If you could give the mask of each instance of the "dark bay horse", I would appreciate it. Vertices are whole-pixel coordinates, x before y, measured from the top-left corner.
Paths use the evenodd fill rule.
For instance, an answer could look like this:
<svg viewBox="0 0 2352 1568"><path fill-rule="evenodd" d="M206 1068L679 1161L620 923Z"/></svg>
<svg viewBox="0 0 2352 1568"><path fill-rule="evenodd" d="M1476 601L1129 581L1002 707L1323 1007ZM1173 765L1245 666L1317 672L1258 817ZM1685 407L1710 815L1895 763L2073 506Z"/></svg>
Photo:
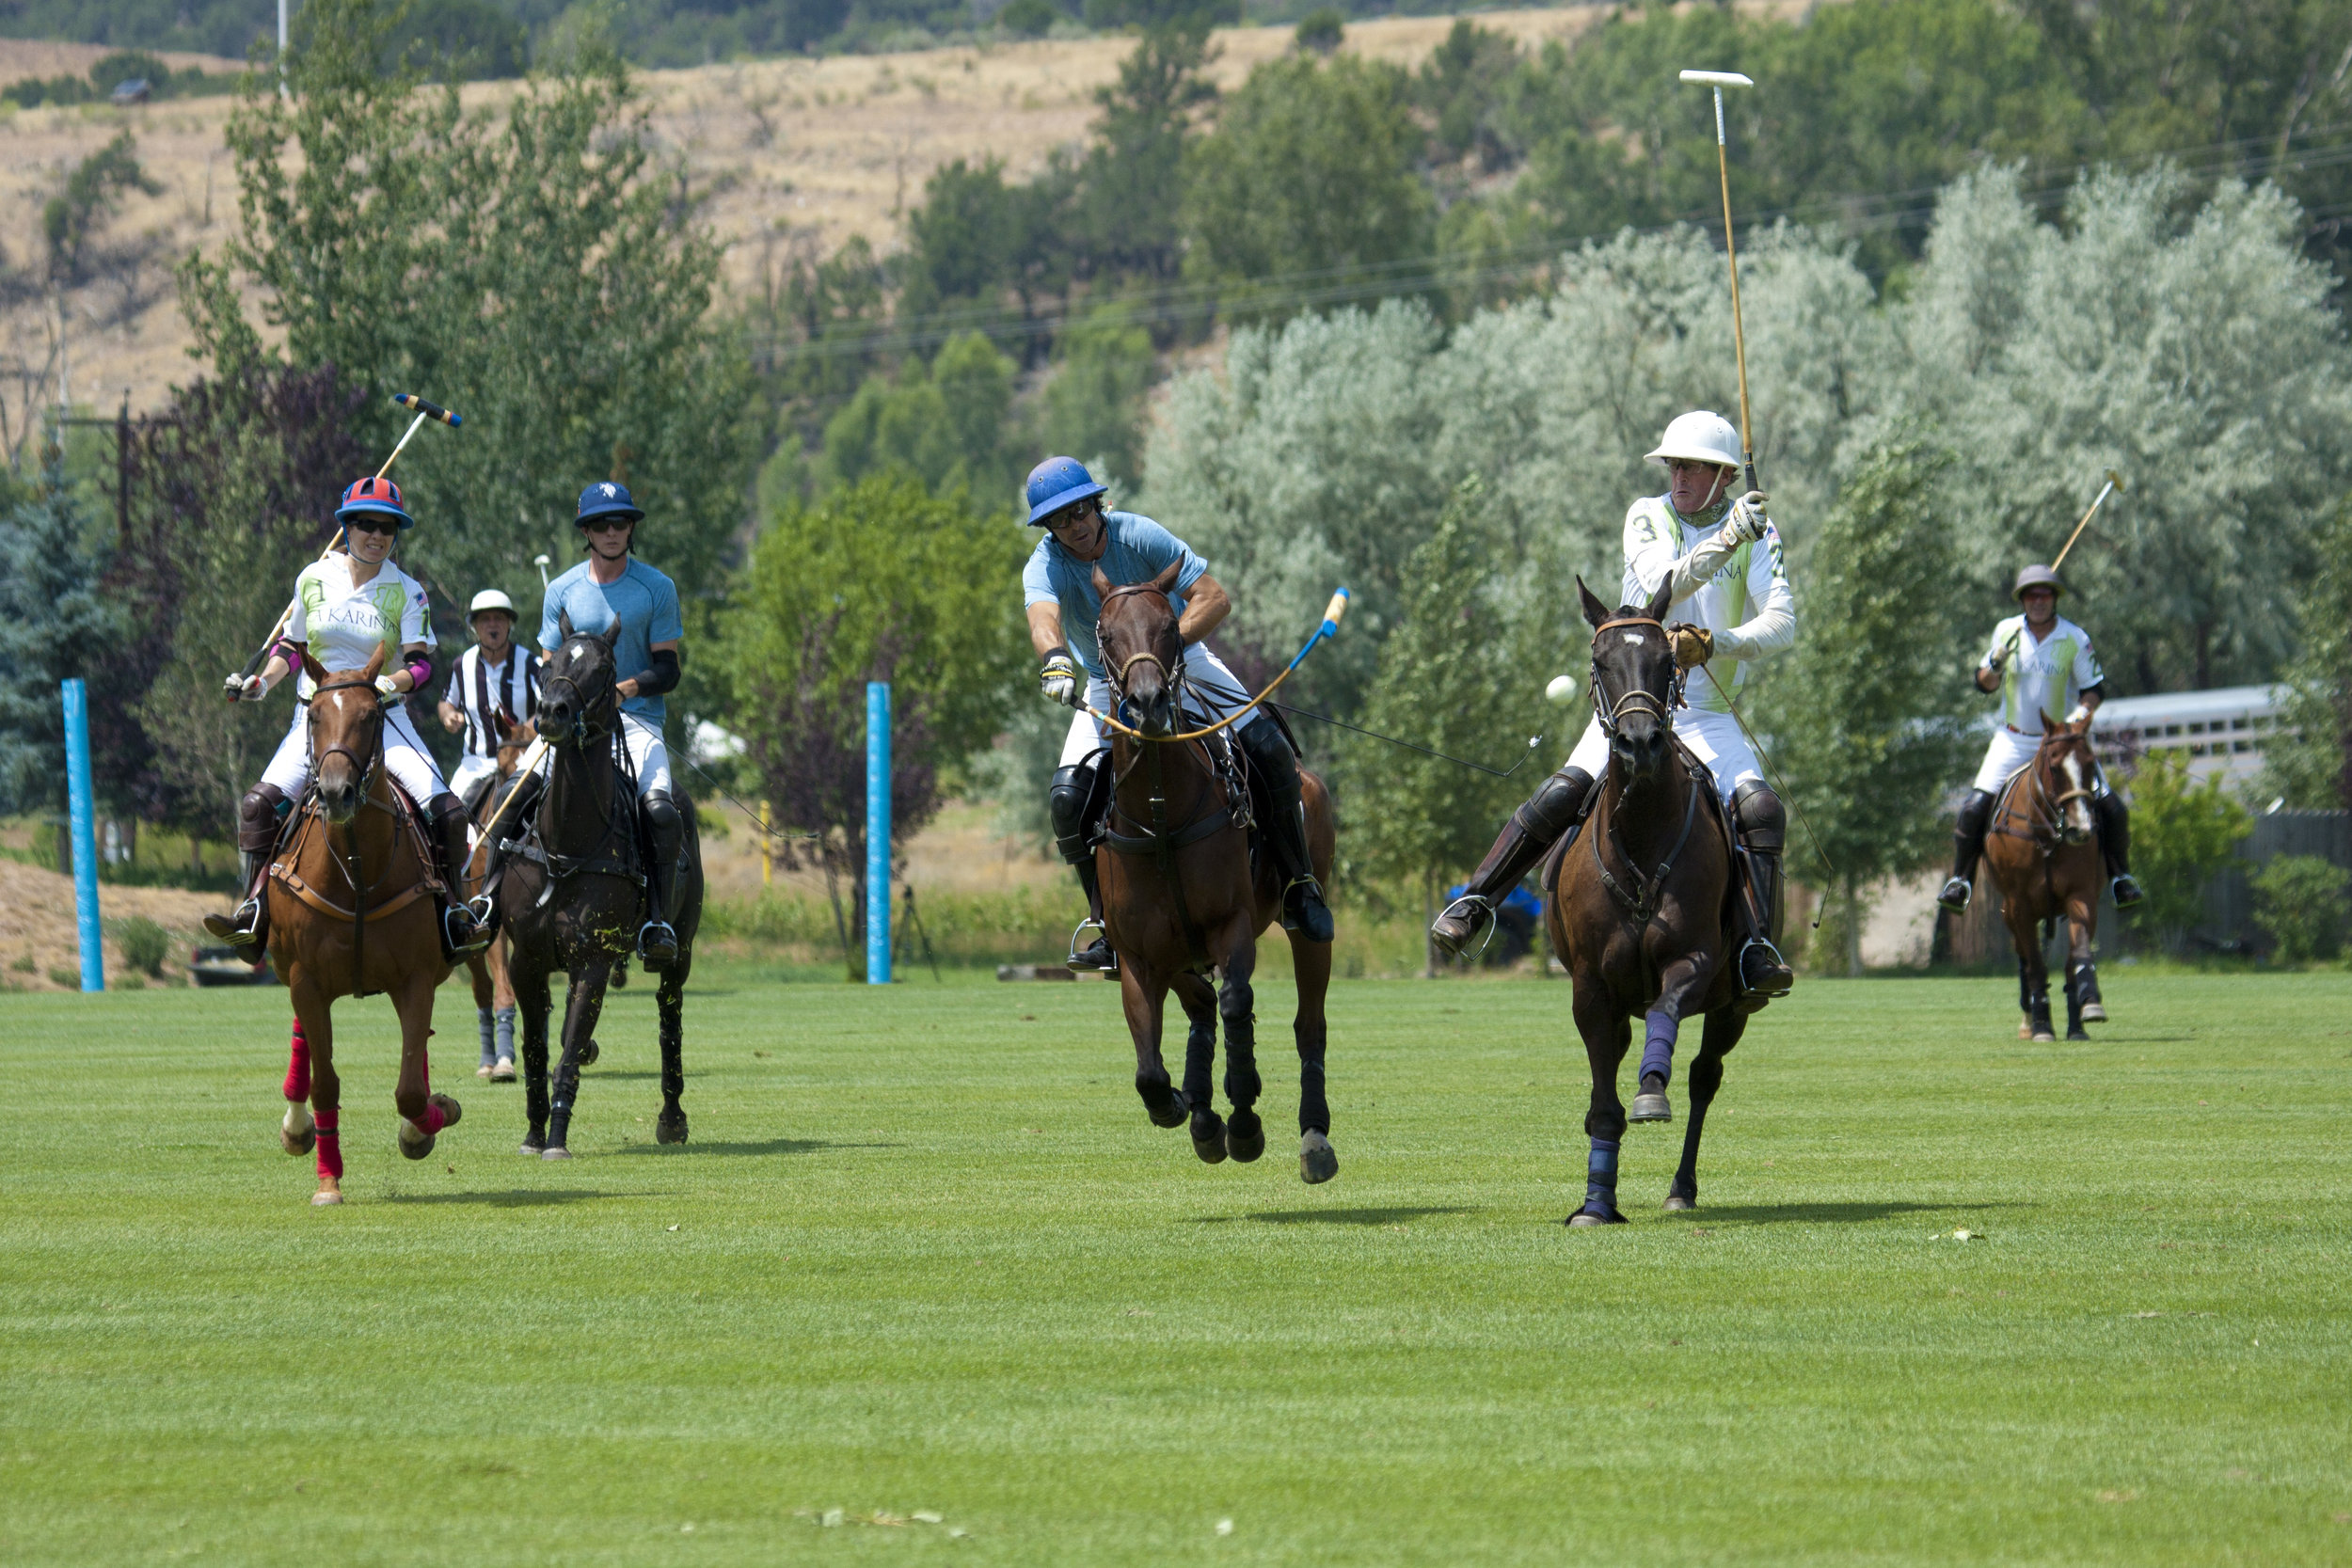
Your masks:
<svg viewBox="0 0 2352 1568"><path fill-rule="evenodd" d="M1680 1022L1698 1013L1706 1018L1700 1051L1692 1067L1685 1147L1663 1206L1672 1211L1696 1207L1696 1160L1707 1112L1722 1082L1723 1061L1745 1031L1737 975L1727 957L1736 950L1732 840L1709 773L1674 737L1671 721L1682 680L1662 617L1671 597L1667 584L1645 605L1607 609L1579 580L1583 613L1594 629L1591 697L1611 744L1607 773L1588 800L1586 819L1545 868L1549 934L1573 981L1573 1016L1587 1051L1593 1087L1584 1127L1591 1141L1585 1202L1567 1223L1574 1227L1624 1223L1615 1202L1620 1145L1628 1121L1670 1121L1666 1091ZM1630 1117L1616 1090L1617 1074L1636 1015L1645 1015L1645 1040Z"/></svg>
<svg viewBox="0 0 2352 1568"><path fill-rule="evenodd" d="M430 1091L427 1049L436 990L452 970L441 935L436 860L413 804L400 800L382 763L385 708L373 683L386 659L381 646L364 670L329 673L306 653L303 665L316 686L307 715L314 782L266 875L271 957L289 989L296 1016L280 1141L292 1155L316 1151L319 1186L312 1204L340 1204L343 1166L339 1139L340 1078L335 1067L330 1004L339 997L389 994L400 1021L404 1046L395 1095L401 1153L415 1161L431 1154L439 1132L461 1119L457 1101Z"/></svg>
<svg viewBox="0 0 2352 1568"><path fill-rule="evenodd" d="M623 774L617 748L619 704L613 653L618 623L602 634L578 633L565 616L558 621L564 643L545 665L537 723L549 747L550 769L528 839L499 851L498 905L510 942L510 972L523 1023L522 1060L529 1130L519 1151L551 1160L571 1158L566 1142L582 1068L597 1058L595 1032L612 969L633 949L644 905L646 847L642 844L633 779ZM685 1143L690 1130L682 1104L682 1003L704 891L691 802L677 795L684 832L670 919L679 940L676 958L661 973L657 995L663 1102L655 1125L660 1143ZM548 1084L549 975L560 971L569 974L561 1058Z"/></svg>
<svg viewBox="0 0 2352 1568"><path fill-rule="evenodd" d="M1205 1163L1255 1161L1264 1149L1264 1128L1254 1107L1263 1088L1254 1055L1254 971L1257 937L1279 916L1282 884L1270 849L1252 866L1245 824L1250 805L1225 733L1194 740L1136 739L1113 731L1111 814L1096 854L1107 939L1120 956L1123 1007L1136 1054L1136 1086L1154 1125L1172 1128L1187 1121L1196 1154ZM1096 635L1114 694L1146 737L1173 737L1183 726L1183 647L1168 595L1179 569L1173 566L1150 582L1113 588L1098 567L1093 582L1102 602ZM1300 1067L1300 1173L1309 1184L1328 1180L1337 1173L1325 1086L1326 1000L1331 945L1290 934L1298 1002L1294 1028ZM1327 883L1336 841L1329 798L1320 779L1299 769L1314 875ZM1159 1052L1166 1000L1172 988L1190 1022L1183 1089L1173 1086ZM1212 1071L1219 1018L1224 1023L1229 1121L1214 1111Z"/></svg>
<svg viewBox="0 0 2352 1568"><path fill-rule="evenodd" d="M2106 1022L2092 958L2104 870L2091 804L2100 776L2086 721L2078 724L2060 724L2044 714L2042 740L2031 763L2011 777L1997 799L1983 855L1997 886L2019 964L2021 1020L2019 1037L2041 1041L2054 1040L2042 926L2064 917L2070 945L2064 971L2069 1040L2088 1040L2084 1023Z"/></svg>

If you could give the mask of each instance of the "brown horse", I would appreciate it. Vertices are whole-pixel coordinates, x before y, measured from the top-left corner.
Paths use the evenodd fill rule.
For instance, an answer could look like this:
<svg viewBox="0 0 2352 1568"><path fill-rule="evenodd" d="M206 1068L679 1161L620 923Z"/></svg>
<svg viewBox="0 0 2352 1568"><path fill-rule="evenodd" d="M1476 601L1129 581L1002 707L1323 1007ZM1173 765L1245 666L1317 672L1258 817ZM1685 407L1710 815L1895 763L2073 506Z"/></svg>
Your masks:
<svg viewBox="0 0 2352 1568"><path fill-rule="evenodd" d="M1575 1022L1586 1047L1593 1085L1585 1129L1591 1141L1585 1203L1566 1223L1576 1227L1625 1222L1615 1204L1619 1144L1628 1121L1670 1121L1666 1090L1681 1020L1705 1015L1701 1050L1692 1068L1688 1120L1681 1161L1663 1206L1670 1211L1694 1208L1697 1195L1696 1164L1706 1114L1722 1082L1723 1062L1746 1027L1732 954L1736 923L1732 841L1710 775L1674 737L1670 716L1680 699L1681 676L1662 617L1671 584L1644 605L1608 609L1578 581L1584 613L1594 627L1591 699L1611 744L1607 773L1588 797L1585 821L1554 852L1545 875L1549 935L1571 976ZM1616 1090L1617 1073L1636 1014L1645 1014L1645 1043L1630 1117Z"/></svg>
<svg viewBox="0 0 2352 1568"><path fill-rule="evenodd" d="M298 1017L280 1140L293 1155L317 1150L318 1205L341 1203L340 1080L334 1065L330 1005L337 997L389 994L401 1023L404 1048L395 1096L402 1154L418 1161L431 1153L439 1131L460 1120L458 1101L430 1091L427 1049L436 990L452 969L439 928L437 863L413 804L399 798L383 765L384 706L374 683L386 657L381 646L364 670L328 673L306 653L304 666L317 688L307 708L313 784L267 871L270 953Z"/></svg>
<svg viewBox="0 0 2352 1568"><path fill-rule="evenodd" d="M1205 1163L1257 1160L1264 1149L1264 1129L1254 1106L1263 1087L1254 1058L1253 979L1257 936L1279 917L1283 885L1269 851L1252 864L1248 837L1250 804L1227 733L1184 742L1171 739L1184 722L1183 647L1168 595L1179 569L1172 566L1151 582L1114 588L1097 568L1093 583L1103 601L1096 633L1115 697L1136 717L1143 741L1113 732L1110 816L1096 852L1107 939L1120 957L1123 1006L1136 1054L1136 1086L1154 1125L1189 1124L1196 1154ZM1294 1028L1300 1063L1300 1173L1309 1184L1329 1180L1337 1172L1325 1087L1326 1003L1331 946L1290 933L1298 1001ZM1299 770L1314 875L1327 882L1336 840L1329 798L1320 779ZM1166 1000L1173 988L1189 1022L1184 1088L1173 1087L1159 1053ZM1220 1015L1225 1033L1230 1122L1213 1110L1212 1067Z"/></svg>
<svg viewBox="0 0 2352 1568"><path fill-rule="evenodd" d="M2019 960L2021 1020L2019 1038L2054 1040L2042 926L2064 915L2069 934L2065 986L2069 1040L2088 1040L2084 1023L2107 1022L2091 959L2104 872L2092 805L2100 774L2089 736L2090 723L2061 724L2043 715L2043 737L2032 762L2012 776L1998 797L1983 855L2000 891L2003 912Z"/></svg>

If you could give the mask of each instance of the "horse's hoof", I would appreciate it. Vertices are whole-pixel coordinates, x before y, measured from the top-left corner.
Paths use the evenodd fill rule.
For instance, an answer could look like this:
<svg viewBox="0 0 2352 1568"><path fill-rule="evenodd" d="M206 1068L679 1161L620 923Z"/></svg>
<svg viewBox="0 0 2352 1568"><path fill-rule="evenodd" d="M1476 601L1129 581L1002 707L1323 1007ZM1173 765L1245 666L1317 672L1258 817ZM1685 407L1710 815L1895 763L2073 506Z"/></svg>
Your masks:
<svg viewBox="0 0 2352 1568"><path fill-rule="evenodd" d="M1323 1132L1311 1130L1302 1134L1299 1159L1301 1180L1308 1184L1320 1184L1334 1179L1338 1170L1338 1161L1335 1151Z"/></svg>
<svg viewBox="0 0 2352 1568"><path fill-rule="evenodd" d="M299 1157L312 1153L316 1141L315 1123L306 1107L290 1101L279 1130L282 1147L289 1155Z"/></svg>
<svg viewBox="0 0 2352 1568"><path fill-rule="evenodd" d="M1677 1191L1670 1191L1663 1201L1662 1208L1665 1212L1684 1212L1695 1210L1696 1205L1694 1196L1688 1196Z"/></svg>
<svg viewBox="0 0 2352 1568"><path fill-rule="evenodd" d="M439 1108L443 1116L443 1131L457 1125L462 1117L462 1107L454 1099L445 1094L437 1093L429 1096L429 1103Z"/></svg>
<svg viewBox="0 0 2352 1568"><path fill-rule="evenodd" d="M1211 1164L1221 1163L1227 1159L1225 1122L1213 1112L1205 1108L1192 1116L1190 1132L1196 1154L1203 1163Z"/></svg>
<svg viewBox="0 0 2352 1568"><path fill-rule="evenodd" d="M656 1134L658 1142L663 1144L682 1144L688 1141L689 1134L688 1118L682 1108L665 1108L657 1118Z"/></svg>
<svg viewBox="0 0 2352 1568"><path fill-rule="evenodd" d="M1673 1120L1670 1102L1662 1091L1638 1093L1629 1108L1628 1120L1634 1123L1665 1123Z"/></svg>
<svg viewBox="0 0 2352 1568"><path fill-rule="evenodd" d="M578 1055L578 1065L582 1068L594 1065L598 1058L600 1052L598 1042L593 1037L582 1043Z"/></svg>
<svg viewBox="0 0 2352 1568"><path fill-rule="evenodd" d="M2069 1042L2080 1041L2087 1042L2092 1037L2082 1028L2077 1026L2070 1029L2066 1037Z"/></svg>
<svg viewBox="0 0 2352 1568"><path fill-rule="evenodd" d="M2085 1004L2081 1013L2082 1022L2086 1023L2104 1023L2109 1022L2108 1016L2102 1004L2095 1002Z"/></svg>
<svg viewBox="0 0 2352 1568"><path fill-rule="evenodd" d="M543 1137L536 1134L527 1136L518 1148L518 1154L530 1158L537 1158L544 1153L546 1147Z"/></svg>
<svg viewBox="0 0 2352 1568"><path fill-rule="evenodd" d="M403 1156L412 1161L421 1161L430 1156L437 1142L437 1134L420 1132L412 1138L416 1124L403 1120L397 1144Z"/></svg>
<svg viewBox="0 0 2352 1568"><path fill-rule="evenodd" d="M1565 1223L1571 1228L1616 1225L1628 1223L1625 1217L1613 1209L1600 1212L1588 1207L1569 1216Z"/></svg>
<svg viewBox="0 0 2352 1568"><path fill-rule="evenodd" d="M545 1148L538 1156L544 1161L567 1161L574 1158L566 1147L559 1145Z"/></svg>
<svg viewBox="0 0 2352 1568"><path fill-rule="evenodd" d="M1265 1136L1263 1122L1253 1112L1239 1112L1228 1122L1225 1132L1225 1149L1233 1160L1242 1163L1252 1163L1263 1155L1265 1146Z"/></svg>
<svg viewBox="0 0 2352 1568"><path fill-rule="evenodd" d="M313 1194L310 1201L312 1207L339 1206L345 1200L338 1189L323 1189Z"/></svg>
<svg viewBox="0 0 2352 1568"><path fill-rule="evenodd" d="M2029 1022L2020 1022L2017 1037L2022 1040L2030 1040L2035 1038L2031 1026Z"/></svg>
<svg viewBox="0 0 2352 1568"><path fill-rule="evenodd" d="M1149 1118L1157 1128L1171 1129L1184 1124L1189 1114L1188 1102L1180 1090L1166 1083L1152 1084L1138 1077L1136 1089L1146 1107Z"/></svg>
<svg viewBox="0 0 2352 1568"><path fill-rule="evenodd" d="M2027 1037L2035 1043L2054 1043L2056 1039L2055 1034L2047 1031L2031 1033Z"/></svg>
<svg viewBox="0 0 2352 1568"><path fill-rule="evenodd" d="M509 1084L515 1082L516 1078L516 1068L511 1060L501 1060L488 1071L489 1081L493 1083Z"/></svg>

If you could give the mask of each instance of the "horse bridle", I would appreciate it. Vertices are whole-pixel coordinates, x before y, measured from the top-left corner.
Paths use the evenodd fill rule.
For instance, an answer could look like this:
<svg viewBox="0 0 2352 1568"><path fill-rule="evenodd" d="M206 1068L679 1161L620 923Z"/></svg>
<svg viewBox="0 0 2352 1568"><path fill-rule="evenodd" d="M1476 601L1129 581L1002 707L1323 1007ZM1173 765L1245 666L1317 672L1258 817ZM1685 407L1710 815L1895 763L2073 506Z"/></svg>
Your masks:
<svg viewBox="0 0 2352 1568"><path fill-rule="evenodd" d="M369 691L374 703L373 713L374 727L373 753L363 765L359 755L350 745L340 742L322 751L312 744L312 774L314 778L326 757L340 753L348 758L354 768L360 771L358 792L363 800L371 796L375 777L382 768L385 749L383 742L387 713L382 695L372 679L332 681L319 685L311 693L308 722L314 726L317 719L316 699L329 692L355 689Z"/></svg>
<svg viewBox="0 0 2352 1568"><path fill-rule="evenodd" d="M1677 667L1667 697L1662 700L1644 688L1635 687L1613 702L1606 701L1598 655L1601 635L1613 629L1631 626L1656 629L1666 642L1670 659L1673 656L1672 641L1661 622L1650 617L1633 616L1611 619L1595 627L1590 696L1595 714L1605 735L1613 739L1619 723L1629 711L1648 711L1662 724L1672 726L1672 708L1683 705L1683 687L1688 674Z"/></svg>
<svg viewBox="0 0 2352 1568"><path fill-rule="evenodd" d="M602 725L592 723L589 717L593 705L574 676L567 673L548 674L543 680L541 688L540 709L545 710L548 693L559 683L569 689L579 707L564 743L583 746L593 744L609 733ZM617 677L614 666L607 665L605 686L617 698Z"/></svg>
<svg viewBox="0 0 2352 1568"><path fill-rule="evenodd" d="M1147 650L1133 655L1113 669L1104 651L1105 680L1114 701L1114 709L1123 707L1127 701L1125 688L1127 674L1136 664L1149 661L1161 671L1168 690L1182 713L1185 669L1181 654L1173 669L1154 652ZM1113 599L1147 592L1166 594L1152 582L1116 587L1103 596L1095 623L1094 631L1098 650L1104 649L1102 616Z"/></svg>

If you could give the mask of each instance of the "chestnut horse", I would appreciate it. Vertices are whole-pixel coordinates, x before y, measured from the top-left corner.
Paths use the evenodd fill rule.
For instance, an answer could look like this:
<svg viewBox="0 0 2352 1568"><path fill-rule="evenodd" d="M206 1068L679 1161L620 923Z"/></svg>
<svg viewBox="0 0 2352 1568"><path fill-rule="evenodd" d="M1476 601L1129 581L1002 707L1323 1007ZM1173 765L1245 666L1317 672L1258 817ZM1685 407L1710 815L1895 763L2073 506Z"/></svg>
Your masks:
<svg viewBox="0 0 2352 1568"><path fill-rule="evenodd" d="M1668 583L1645 605L1607 609L1578 580L1584 615L1594 628L1591 699L1611 746L1607 772L1587 799L1585 821L1553 853L1545 872L1549 935L1573 981L1573 1016L1587 1051L1593 1086L1584 1126L1590 1140L1586 1201L1567 1222L1572 1227L1624 1223L1615 1202L1620 1145L1628 1121L1670 1121L1666 1093L1680 1021L1699 1013L1706 1017L1700 1050L1692 1067L1684 1152L1663 1205L1670 1212L1696 1207L1696 1164L1706 1115L1723 1079L1723 1060L1745 1031L1737 974L1727 957L1736 950L1732 837L1708 768L1677 742L1671 725L1683 680L1662 616L1671 599ZM1631 1117L1617 1094L1616 1078L1635 1015L1645 1015L1645 1041Z"/></svg>
<svg viewBox="0 0 2352 1568"><path fill-rule="evenodd" d="M307 715L313 780L265 877L271 958L290 991L297 1021L280 1139L291 1155L317 1151L317 1205L341 1204L340 1079L334 1065L330 1005L337 997L389 994L400 1021L404 1046L395 1097L401 1153L415 1161L431 1154L439 1131L459 1121L462 1109L453 1097L430 1092L427 1052L435 993L453 967L442 942L437 897L443 890L414 803L400 799L383 765L384 703L373 683L386 659L381 646L364 670L329 673L306 653L304 668L316 685Z"/></svg>
<svg viewBox="0 0 2352 1568"><path fill-rule="evenodd" d="M2090 723L2061 724L2043 715L2043 737L2031 763L2013 775L1999 794L1983 856L1994 876L2019 963L2021 1020L2019 1037L2043 1042L2055 1039L2042 926L2064 915L2070 939L2064 974L2069 1040L2090 1039L2083 1023L2107 1022L2091 958L2105 871L2091 806L2100 774L2089 736Z"/></svg>
<svg viewBox="0 0 2352 1568"><path fill-rule="evenodd" d="M1178 569L1173 566L1150 582L1114 588L1097 568L1093 583L1103 602L1095 631L1114 696L1148 739L1113 733L1110 816L1096 853L1107 940L1120 957L1123 1008L1136 1049L1137 1091L1153 1124L1171 1128L1187 1121L1196 1154L1206 1164L1259 1159L1266 1139L1255 1104L1263 1087L1255 1061L1253 990L1256 940L1279 916L1283 885L1270 851L1253 868L1247 837L1249 802L1227 733L1190 740L1172 740L1184 723L1183 647L1168 595ZM1331 964L1331 947L1290 935L1298 1003L1294 1027L1300 1066L1300 1173L1311 1185L1337 1174L1325 1086L1326 998ZM1300 768L1310 853L1316 877L1327 884L1336 840L1329 797L1319 777ZM1184 1087L1173 1087L1159 1053L1166 1000L1173 988L1189 1022ZM1215 1113L1211 1072L1220 1016L1224 1025L1230 1121Z"/></svg>

